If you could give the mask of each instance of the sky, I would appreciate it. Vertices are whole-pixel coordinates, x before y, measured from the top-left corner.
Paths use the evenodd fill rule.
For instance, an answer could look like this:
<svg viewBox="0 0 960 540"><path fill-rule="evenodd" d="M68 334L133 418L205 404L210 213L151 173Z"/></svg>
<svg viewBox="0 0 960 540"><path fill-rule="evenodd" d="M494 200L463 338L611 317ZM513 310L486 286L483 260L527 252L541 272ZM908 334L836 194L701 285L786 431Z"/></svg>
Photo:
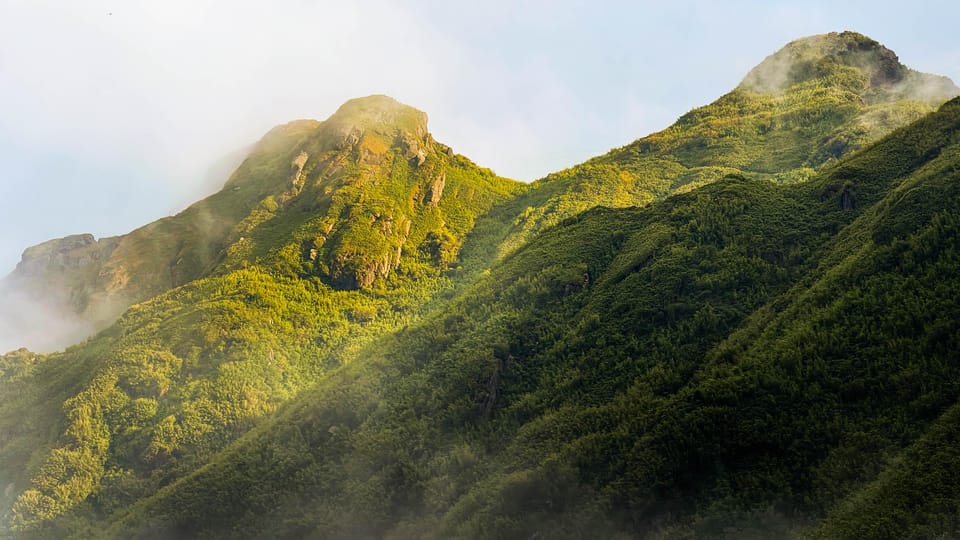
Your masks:
<svg viewBox="0 0 960 540"><path fill-rule="evenodd" d="M25 247L52 238L89 231L99 237L121 234L179 210L223 185L239 153L274 125L301 118L325 119L349 98L383 93L427 112L434 138L500 174L528 182L666 127L678 116L731 90L751 68L793 38L833 31L857 30L889 46L910 67L960 80L960 41L955 26L960 10L956 2L715 1L461 1L155 0L0 0L0 277L12 270Z"/></svg>

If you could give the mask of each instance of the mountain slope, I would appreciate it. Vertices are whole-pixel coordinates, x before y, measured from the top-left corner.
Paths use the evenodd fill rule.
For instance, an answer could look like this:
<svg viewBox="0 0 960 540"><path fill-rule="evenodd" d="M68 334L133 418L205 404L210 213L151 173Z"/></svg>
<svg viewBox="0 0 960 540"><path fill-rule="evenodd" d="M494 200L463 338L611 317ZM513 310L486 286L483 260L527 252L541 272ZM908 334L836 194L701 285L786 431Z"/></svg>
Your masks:
<svg viewBox="0 0 960 540"><path fill-rule="evenodd" d="M226 236L257 204L260 199L277 190L276 178L289 179L289 165L276 158L279 151L288 152L317 127L318 122L302 121L274 129L259 142L235 174L234 178L249 178L254 188L244 191L223 190L191 206L176 216L161 219L122 236L97 240L91 235L77 235L47 242L27 249L16 269L0 283L0 292L6 301L0 312L0 317L8 326L23 330L20 334L35 339L17 344L45 350L58 349L75 342L112 322L129 306L204 275L220 256ZM51 313L63 320L61 325L43 324ZM23 306L38 313L36 317L22 319ZM34 336L28 333L31 327L45 327L44 335ZM74 329L79 326L82 333L68 331L58 336L60 328Z"/></svg>
<svg viewBox="0 0 960 540"><path fill-rule="evenodd" d="M905 466L951 477L956 460L940 461L939 441L953 439L952 407L960 397L955 351L960 313L957 200L960 186L960 100L953 100L935 114L832 166L805 185L780 185L734 177L641 209L598 209L566 221L514 253L441 312L364 350L363 361L345 367L194 473L116 515L108 536L138 535L394 537L779 536L797 533L826 514L825 535L857 536L879 529L857 528L865 504L874 515L924 508L913 520L921 534L944 535L956 508L955 493L893 483Z"/></svg>
<svg viewBox="0 0 960 540"><path fill-rule="evenodd" d="M291 275L317 274L339 287L366 287L399 264L398 249L424 249L450 263L459 247L448 235L461 236L473 219L449 208L443 217L413 210L415 206L442 194L449 172L444 163L460 159L426 135L425 114L400 108L382 95L348 104L325 122L298 121L276 128L260 141L223 190L173 217L163 219L123 236L96 240L90 235L71 236L29 248L14 273L0 283L5 309L0 309L0 322L28 340L17 344L46 350L60 348L107 326L128 306L205 275L215 268L237 268L248 257L269 257ZM673 126L573 168L547 176L491 214L484 230L501 231L500 255L518 247L542 229L596 205L615 207L639 205L734 174L792 182L808 178L817 168L928 113L960 91L949 79L916 72L902 65L893 52L865 36L846 31L793 41L752 70L736 89L711 104L684 115ZM404 181L382 182L403 172L406 162L422 163L421 179L394 192ZM406 238L413 214L430 230L429 242L414 226L412 243ZM45 320L61 321L42 332L31 332ZM276 208L296 207L276 220ZM388 158L382 151L389 148L399 151ZM297 212L314 214L302 220Z"/></svg>
<svg viewBox="0 0 960 540"><path fill-rule="evenodd" d="M436 295L453 287L446 273L458 259L460 247L476 216L520 187L456 155L429 137L424 114L381 95L350 101L326 122L307 124L310 132L292 145L282 134L294 129L286 125L270 133L220 192L176 217L141 230L154 230L151 240L162 244L166 237L156 230L183 225L183 217L213 206L245 201L243 220L221 223L219 240L225 247L207 263L206 275L129 308L117 322L86 343L44 358L22 351L3 357L10 366L0 383L0 406L6 426L0 445L0 484L7 487L3 502L16 530L37 530L87 501L106 512L119 502L107 502L110 489L119 489L127 498L143 496L196 466L330 369L349 361L362 343L414 321ZM24 415L33 415L37 422L17 423ZM41 400L57 395L51 404Z"/></svg>
<svg viewBox="0 0 960 540"><path fill-rule="evenodd" d="M181 216L150 226L137 243L124 236L106 257L85 256L103 244L82 237L36 249L37 275L61 280L63 261L80 254L101 275L121 243L138 262L181 261L197 278L144 277L161 292L134 305L95 338L61 353L37 356L23 349L0 357L0 533L28 537L479 537L836 535L872 531L857 510L878 507L906 515L899 478L931 467L902 461L936 455L937 442L950 439L957 378L950 354L956 349L955 212L960 101L923 116L955 89L951 83L908 71L888 50L862 36L848 33L800 39L766 61L736 90L667 129L525 188L477 167L428 136L424 114L380 95L349 102L325 122L299 121L270 132L219 193L196 206L223 218L211 232ZM943 532L952 499L908 497L926 511L912 523L921 534ZM781 83L761 85L783 58L793 61ZM85 290L90 269L79 271L66 291ZM950 474L954 463L945 460L935 474ZM916 117L920 121L873 141Z"/></svg>
<svg viewBox="0 0 960 540"><path fill-rule="evenodd" d="M736 174L788 183L806 180L819 168L935 110L937 106L960 93L960 89L947 78L916 72L901 64L893 52L872 39L851 31L807 37L790 43L752 70L737 88L708 105L690 111L670 127L574 167L546 176L515 202L517 224L502 251L515 248L546 227L594 206L624 207L643 204Z"/></svg>
<svg viewBox="0 0 960 540"><path fill-rule="evenodd" d="M426 114L381 95L349 101L325 122L302 120L279 126L265 135L220 191L174 216L162 219L122 236L97 240L90 235L79 235L52 241L27 249L17 269L0 284L8 309L0 309L0 320L9 325L22 325L28 337L30 327L55 314L64 319L64 335L57 335L58 326L48 324L44 335L35 336L40 349L61 347L113 322L127 307L199 278L258 263L268 264L288 275L316 276L339 288L364 288L387 278L404 260L412 273L418 264L443 267L456 259L462 239L479 213L520 186L480 169L429 136ZM23 319L23 305L37 310L39 320Z"/></svg>

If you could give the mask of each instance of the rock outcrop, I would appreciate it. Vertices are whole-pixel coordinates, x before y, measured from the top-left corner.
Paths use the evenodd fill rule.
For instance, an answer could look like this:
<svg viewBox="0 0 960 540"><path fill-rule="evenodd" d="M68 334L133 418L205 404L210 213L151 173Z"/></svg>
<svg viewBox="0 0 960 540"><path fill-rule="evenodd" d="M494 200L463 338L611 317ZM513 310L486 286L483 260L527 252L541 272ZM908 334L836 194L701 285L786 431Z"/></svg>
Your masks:
<svg viewBox="0 0 960 540"><path fill-rule="evenodd" d="M109 250L102 249L92 234L80 234L52 240L27 248L23 253L14 273L23 274L74 269L86 266L109 254Z"/></svg>

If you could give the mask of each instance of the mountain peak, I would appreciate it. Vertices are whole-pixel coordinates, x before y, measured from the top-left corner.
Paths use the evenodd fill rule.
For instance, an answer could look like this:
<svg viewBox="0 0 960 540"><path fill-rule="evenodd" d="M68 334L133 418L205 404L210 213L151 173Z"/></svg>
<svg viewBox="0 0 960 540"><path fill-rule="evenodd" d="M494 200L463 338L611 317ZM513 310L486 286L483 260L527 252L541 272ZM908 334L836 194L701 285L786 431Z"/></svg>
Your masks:
<svg viewBox="0 0 960 540"><path fill-rule="evenodd" d="M845 31L811 36L792 41L751 70L740 84L740 88L761 93L780 93L795 85L819 80L826 84L840 86L864 96L867 101L876 102L903 99L922 101L943 101L960 94L960 89L949 78L918 72L903 65L894 51L866 36L852 31Z"/></svg>
<svg viewBox="0 0 960 540"><path fill-rule="evenodd" d="M427 115L422 111L404 104L386 95L371 95L348 100L325 122L340 127L358 128L362 130L371 130L386 134L397 129L408 132L421 138L427 134Z"/></svg>

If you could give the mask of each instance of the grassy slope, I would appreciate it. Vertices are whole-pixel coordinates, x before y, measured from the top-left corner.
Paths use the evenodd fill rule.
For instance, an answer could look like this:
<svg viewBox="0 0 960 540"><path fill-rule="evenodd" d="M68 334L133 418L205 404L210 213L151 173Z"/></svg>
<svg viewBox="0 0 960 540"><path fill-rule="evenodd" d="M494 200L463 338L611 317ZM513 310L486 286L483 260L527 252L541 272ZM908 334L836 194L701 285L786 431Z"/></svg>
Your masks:
<svg viewBox="0 0 960 540"><path fill-rule="evenodd" d="M954 492L920 487L955 470L953 456L939 445L952 436L952 407L960 395L954 355L960 309L956 201L960 158L960 100L937 113L828 169L809 183L787 187L735 177L642 209L598 209L566 221L510 256L456 300L421 323L363 350L364 360L339 371L191 475L114 516L110 537L129 534L435 537L650 535L655 536L784 536L827 514L825 536L892 530L875 516L908 516L894 523L920 534L946 533L957 505ZM896 483L913 469L924 473L914 482ZM842 203L844 192L854 195L853 209Z"/></svg>

